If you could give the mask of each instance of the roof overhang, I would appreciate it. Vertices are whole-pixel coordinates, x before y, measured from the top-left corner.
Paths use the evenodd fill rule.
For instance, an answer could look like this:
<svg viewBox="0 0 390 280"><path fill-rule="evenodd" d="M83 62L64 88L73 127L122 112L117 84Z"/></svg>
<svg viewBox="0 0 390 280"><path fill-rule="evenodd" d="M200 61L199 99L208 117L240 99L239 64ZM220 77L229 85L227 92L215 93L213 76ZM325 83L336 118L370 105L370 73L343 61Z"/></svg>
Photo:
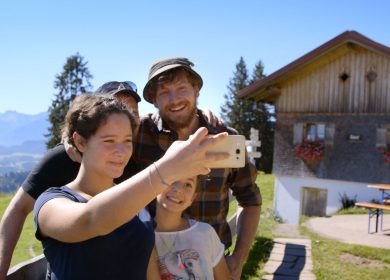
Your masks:
<svg viewBox="0 0 390 280"><path fill-rule="evenodd" d="M243 98L250 99L256 102L261 102L274 103L281 93L279 84L284 80L294 75L302 69L306 68L318 61L325 56L330 57L338 55L342 52L361 47L379 53L390 56L390 48L376 42L355 31L346 31L315 49L268 76L244 88L239 92L238 97Z"/></svg>

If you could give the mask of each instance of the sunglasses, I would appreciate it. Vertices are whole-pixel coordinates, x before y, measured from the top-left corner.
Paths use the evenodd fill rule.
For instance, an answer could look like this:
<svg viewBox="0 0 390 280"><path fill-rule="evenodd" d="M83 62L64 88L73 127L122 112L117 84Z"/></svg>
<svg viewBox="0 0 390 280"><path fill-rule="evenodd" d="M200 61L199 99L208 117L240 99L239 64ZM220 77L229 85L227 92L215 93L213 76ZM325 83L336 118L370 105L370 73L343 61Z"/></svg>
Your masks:
<svg viewBox="0 0 390 280"><path fill-rule="evenodd" d="M124 89L130 90L136 93L137 93L137 87L134 83L130 81L126 81L120 82L115 81L113 82L109 82L100 87L96 92L99 93L107 93L115 91L123 90Z"/></svg>
<svg viewBox="0 0 390 280"><path fill-rule="evenodd" d="M125 81L120 83L122 84L124 83L129 86L131 90L137 93L137 88L136 84L130 81Z"/></svg>

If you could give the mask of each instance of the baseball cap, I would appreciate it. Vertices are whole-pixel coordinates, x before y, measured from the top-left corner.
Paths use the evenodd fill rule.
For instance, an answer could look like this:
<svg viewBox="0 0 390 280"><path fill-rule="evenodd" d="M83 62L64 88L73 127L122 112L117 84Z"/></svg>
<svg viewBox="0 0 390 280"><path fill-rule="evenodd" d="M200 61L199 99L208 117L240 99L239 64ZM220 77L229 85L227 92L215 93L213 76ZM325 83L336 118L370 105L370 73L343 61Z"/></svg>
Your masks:
<svg viewBox="0 0 390 280"><path fill-rule="evenodd" d="M119 81L112 81L104 84L97 89L94 93L95 94L106 94L115 95L119 93L126 93L130 95L138 102L142 101L140 97L137 93L137 88L135 84L133 82L129 81L117 82Z"/></svg>
<svg viewBox="0 0 390 280"><path fill-rule="evenodd" d="M192 68L195 64L188 59L183 57L177 57L175 58L167 58L159 60L153 63L151 67L149 72L148 81L143 90L143 95L144 99L150 103L153 103L153 95L154 93L150 91L151 82L154 78L163 73L169 70L180 67L184 68L196 77L199 81L199 88L200 90L203 84L203 81L200 75L195 71Z"/></svg>

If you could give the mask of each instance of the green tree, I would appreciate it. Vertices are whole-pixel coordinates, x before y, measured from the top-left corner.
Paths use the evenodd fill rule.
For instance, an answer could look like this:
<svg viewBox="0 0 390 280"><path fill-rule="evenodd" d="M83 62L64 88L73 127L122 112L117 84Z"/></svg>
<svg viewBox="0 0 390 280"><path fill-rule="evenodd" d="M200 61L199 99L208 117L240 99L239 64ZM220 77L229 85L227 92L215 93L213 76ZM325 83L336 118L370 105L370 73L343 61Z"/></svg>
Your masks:
<svg viewBox="0 0 390 280"><path fill-rule="evenodd" d="M251 77L249 77L247 67L242 56L236 66L233 78L230 79L228 87L228 93L224 95L225 99L225 103L221 108L222 118L228 126L235 128L239 133L244 135L248 140L250 136L250 129L254 128L259 130L259 135L262 142L262 146L260 150L262 153L262 158L256 160L256 164L259 169L269 173L272 171L272 164L273 144L268 143L273 138L273 134L269 134L273 129L273 123L272 108L264 104L257 104L250 100L239 98L238 95L239 91L250 84L265 77L263 72L264 68L262 62L260 61L256 64Z"/></svg>
<svg viewBox="0 0 390 280"><path fill-rule="evenodd" d="M52 126L48 128L49 132L46 136L49 140L46 142L47 148L51 148L61 141L61 128L70 105L73 99L78 95L86 93L91 90L92 87L90 81L93 77L90 73L87 64L88 62L78 53L69 57L68 57L61 73L56 75L54 83L54 88L59 91L57 92L50 108L49 109L49 121Z"/></svg>
<svg viewBox="0 0 390 280"><path fill-rule="evenodd" d="M261 158L257 161L257 165L258 169L263 171L266 173L271 173L272 171L273 155L274 137L275 121L276 119L274 106L266 103L258 103L252 102L253 106L252 112L254 113L254 123L253 127L259 130L259 139L261 142L261 146L259 150L261 151ZM264 66L260 60L255 66L251 77L250 84L251 84L266 77L264 73Z"/></svg>
<svg viewBox="0 0 390 280"><path fill-rule="evenodd" d="M240 61L236 64L236 68L234 72L234 77L230 79L228 87L228 93L224 95L226 102L221 108L222 118L228 126L235 128L239 133L245 135L246 138L249 138L250 130L250 119L247 118L251 116L250 111L253 102L243 99L238 98L238 92L242 89L248 85L248 73L245 61L244 61L243 57L240 57Z"/></svg>

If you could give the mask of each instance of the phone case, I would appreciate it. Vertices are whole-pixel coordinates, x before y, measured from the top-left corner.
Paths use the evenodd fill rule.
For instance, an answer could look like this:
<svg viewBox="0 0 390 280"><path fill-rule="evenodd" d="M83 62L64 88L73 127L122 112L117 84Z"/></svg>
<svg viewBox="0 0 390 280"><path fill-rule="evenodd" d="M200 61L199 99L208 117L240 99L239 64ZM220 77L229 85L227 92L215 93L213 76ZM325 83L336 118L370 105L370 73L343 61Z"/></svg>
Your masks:
<svg viewBox="0 0 390 280"><path fill-rule="evenodd" d="M228 137L221 142L218 143L209 150L208 153L217 152L225 152L229 153L229 157L226 159L220 161L216 161L208 165L209 168L240 168L245 166L245 152L246 154L245 137L242 135L228 135Z"/></svg>

